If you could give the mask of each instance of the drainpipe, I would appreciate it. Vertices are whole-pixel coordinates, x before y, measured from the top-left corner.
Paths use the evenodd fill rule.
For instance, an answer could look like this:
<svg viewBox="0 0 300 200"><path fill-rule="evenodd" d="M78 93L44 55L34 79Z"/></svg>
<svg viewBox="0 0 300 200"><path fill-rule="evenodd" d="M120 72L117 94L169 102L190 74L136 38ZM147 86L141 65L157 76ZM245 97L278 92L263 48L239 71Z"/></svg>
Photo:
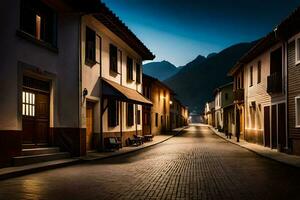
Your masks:
<svg viewBox="0 0 300 200"><path fill-rule="evenodd" d="M288 124L288 92L288 54L288 44L286 40L284 42L284 60L285 76L285 81L284 79L285 87L285 101L286 99L285 106L285 113L286 135L286 140L285 149L287 152L289 148L288 143L288 131L289 133Z"/></svg>
<svg viewBox="0 0 300 200"><path fill-rule="evenodd" d="M123 103L121 100L120 105L120 130L121 142L123 146ZM121 72L123 71L122 68L122 55L120 52L120 62L121 64L120 69L121 67L120 72L120 85L122 86L123 73Z"/></svg>

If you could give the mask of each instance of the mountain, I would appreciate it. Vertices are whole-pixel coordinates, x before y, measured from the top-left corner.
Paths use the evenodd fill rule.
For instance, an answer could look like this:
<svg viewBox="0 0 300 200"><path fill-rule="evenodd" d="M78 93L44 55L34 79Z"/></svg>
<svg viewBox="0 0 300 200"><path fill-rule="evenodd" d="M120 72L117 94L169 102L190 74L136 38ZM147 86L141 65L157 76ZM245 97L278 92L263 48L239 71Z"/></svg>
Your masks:
<svg viewBox="0 0 300 200"><path fill-rule="evenodd" d="M179 70L178 68L169 62L167 61L162 61L160 62L151 62L143 65L143 73L156 78L162 81L176 74Z"/></svg>
<svg viewBox="0 0 300 200"><path fill-rule="evenodd" d="M239 58L249 50L257 41L249 43L240 43L229 47L225 49L218 53L211 55L206 58L202 56L198 57L184 67L177 73L171 77L164 81L164 83L174 90L178 97L184 104L188 105L191 112L195 112L200 113L203 109L205 102L212 100L213 96L213 92L215 88L228 82L232 81L232 78L227 76L229 69L237 62Z"/></svg>

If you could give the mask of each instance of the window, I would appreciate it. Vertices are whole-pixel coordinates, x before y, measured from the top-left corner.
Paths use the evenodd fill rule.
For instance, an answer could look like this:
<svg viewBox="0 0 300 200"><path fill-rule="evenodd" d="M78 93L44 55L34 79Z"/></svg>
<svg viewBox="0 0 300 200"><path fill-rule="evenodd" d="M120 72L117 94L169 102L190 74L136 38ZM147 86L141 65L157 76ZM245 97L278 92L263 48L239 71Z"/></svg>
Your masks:
<svg viewBox="0 0 300 200"><path fill-rule="evenodd" d="M137 83L141 83L141 68L140 64L137 63L136 66L136 79Z"/></svg>
<svg viewBox="0 0 300 200"><path fill-rule="evenodd" d="M22 115L26 116L30 116L34 117L35 115L35 94L30 92L27 92L23 91L22 94Z"/></svg>
<svg viewBox="0 0 300 200"><path fill-rule="evenodd" d="M114 127L119 125L119 110L118 101L114 100L109 100L108 103L108 126L110 127Z"/></svg>
<svg viewBox="0 0 300 200"><path fill-rule="evenodd" d="M296 127L299 128L300 128L300 96L296 96L298 97L295 97L295 112L296 120L295 118L296 123Z"/></svg>
<svg viewBox="0 0 300 200"><path fill-rule="evenodd" d="M155 126L158 127L158 113L155 113Z"/></svg>
<svg viewBox="0 0 300 200"><path fill-rule="evenodd" d="M251 66L250 69L250 84L249 82L251 88L252 85L253 87L253 66Z"/></svg>
<svg viewBox="0 0 300 200"><path fill-rule="evenodd" d="M300 62L300 38L297 38L296 41L295 54L296 52L295 58L296 64L299 64Z"/></svg>
<svg viewBox="0 0 300 200"><path fill-rule="evenodd" d="M49 43L54 46L56 46L56 25L57 27L56 13L49 7L40 1L34 0L22 0L21 7L21 27L20 27L22 31L30 35L36 39L42 41Z"/></svg>
<svg viewBox="0 0 300 200"><path fill-rule="evenodd" d="M141 113L140 110L137 110L137 124L140 124L141 118L140 117Z"/></svg>
<svg viewBox="0 0 300 200"><path fill-rule="evenodd" d="M225 100L228 100L228 93L225 93Z"/></svg>
<svg viewBox="0 0 300 200"><path fill-rule="evenodd" d="M117 73L118 71L118 52L117 47L112 44L110 44L110 50L109 48L110 55L109 53L110 69L111 71Z"/></svg>
<svg viewBox="0 0 300 200"><path fill-rule="evenodd" d="M161 125L163 125L163 116L161 114Z"/></svg>
<svg viewBox="0 0 300 200"><path fill-rule="evenodd" d="M261 81L261 61L258 61L257 74L257 83L260 83Z"/></svg>
<svg viewBox="0 0 300 200"><path fill-rule="evenodd" d="M127 105L127 126L133 126L134 122L133 124L134 120L133 122L134 116L134 108L133 104L129 103Z"/></svg>
<svg viewBox="0 0 300 200"><path fill-rule="evenodd" d="M96 35L95 31L94 31L88 27L86 27L86 39L85 56L85 60L87 64L93 65L97 62L95 60L96 44Z"/></svg>
<svg viewBox="0 0 300 200"><path fill-rule="evenodd" d="M132 81L133 79L133 60L129 57L127 57L127 80L128 80Z"/></svg>

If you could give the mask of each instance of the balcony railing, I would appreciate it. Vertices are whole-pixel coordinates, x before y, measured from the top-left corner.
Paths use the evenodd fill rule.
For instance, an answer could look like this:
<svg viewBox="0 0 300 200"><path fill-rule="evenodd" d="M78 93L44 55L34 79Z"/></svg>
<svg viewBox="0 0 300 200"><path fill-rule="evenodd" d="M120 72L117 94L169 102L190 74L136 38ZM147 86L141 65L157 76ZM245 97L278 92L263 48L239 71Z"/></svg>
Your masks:
<svg viewBox="0 0 300 200"><path fill-rule="evenodd" d="M278 93L282 93L282 77L281 73L276 72L274 73L273 73L269 76L267 78L267 92L270 94Z"/></svg>
<svg viewBox="0 0 300 200"><path fill-rule="evenodd" d="M236 102L240 102L244 101L244 89L238 89L233 92L234 97L234 101Z"/></svg>

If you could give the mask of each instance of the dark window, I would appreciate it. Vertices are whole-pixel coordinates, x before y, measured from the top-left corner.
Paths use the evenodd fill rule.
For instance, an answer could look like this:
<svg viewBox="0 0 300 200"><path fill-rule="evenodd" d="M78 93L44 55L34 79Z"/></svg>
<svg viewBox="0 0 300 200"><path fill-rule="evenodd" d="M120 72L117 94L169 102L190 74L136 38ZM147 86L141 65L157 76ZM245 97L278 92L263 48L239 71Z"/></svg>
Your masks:
<svg viewBox="0 0 300 200"><path fill-rule="evenodd" d="M133 104L129 103L127 105L127 125L129 126L133 126L134 122L133 124L134 120L133 122L134 116L134 108Z"/></svg>
<svg viewBox="0 0 300 200"><path fill-rule="evenodd" d="M225 100L228 100L228 93L225 93Z"/></svg>
<svg viewBox="0 0 300 200"><path fill-rule="evenodd" d="M140 110L137 110L137 124L140 124L141 118L140 117L141 113Z"/></svg>
<svg viewBox="0 0 300 200"><path fill-rule="evenodd" d="M133 78L133 60L129 57L127 57L127 80L131 80L132 82Z"/></svg>
<svg viewBox="0 0 300 200"><path fill-rule="evenodd" d="M108 103L108 126L110 127L114 127L118 125L119 125L119 112L118 101L114 100L109 100Z"/></svg>
<svg viewBox="0 0 300 200"><path fill-rule="evenodd" d="M137 63L136 66L136 79L137 83L141 83L141 68L140 64Z"/></svg>
<svg viewBox="0 0 300 200"><path fill-rule="evenodd" d="M161 125L163 125L163 116L161 116Z"/></svg>
<svg viewBox="0 0 300 200"><path fill-rule="evenodd" d="M251 66L250 69L250 87L253 86L253 66Z"/></svg>
<svg viewBox="0 0 300 200"><path fill-rule="evenodd" d="M86 27L86 47L85 52L86 60L85 60L87 64L95 64L96 60L95 62L96 43L96 35L95 31L94 31L88 27Z"/></svg>
<svg viewBox="0 0 300 200"><path fill-rule="evenodd" d="M158 113L155 113L155 126L158 127Z"/></svg>
<svg viewBox="0 0 300 200"><path fill-rule="evenodd" d="M56 29L57 23L56 16L56 12L46 5L40 1L36 0L22 0L21 7L21 30L34 37L39 40L49 43L54 46L56 46Z"/></svg>
<svg viewBox="0 0 300 200"><path fill-rule="evenodd" d="M258 62L257 75L257 83L260 83L261 81L261 61Z"/></svg>
<svg viewBox="0 0 300 200"><path fill-rule="evenodd" d="M117 47L111 44L110 45L110 51L109 49L110 53L110 70L116 73L118 72L118 64L117 66L118 61L117 56L118 58L118 52Z"/></svg>

